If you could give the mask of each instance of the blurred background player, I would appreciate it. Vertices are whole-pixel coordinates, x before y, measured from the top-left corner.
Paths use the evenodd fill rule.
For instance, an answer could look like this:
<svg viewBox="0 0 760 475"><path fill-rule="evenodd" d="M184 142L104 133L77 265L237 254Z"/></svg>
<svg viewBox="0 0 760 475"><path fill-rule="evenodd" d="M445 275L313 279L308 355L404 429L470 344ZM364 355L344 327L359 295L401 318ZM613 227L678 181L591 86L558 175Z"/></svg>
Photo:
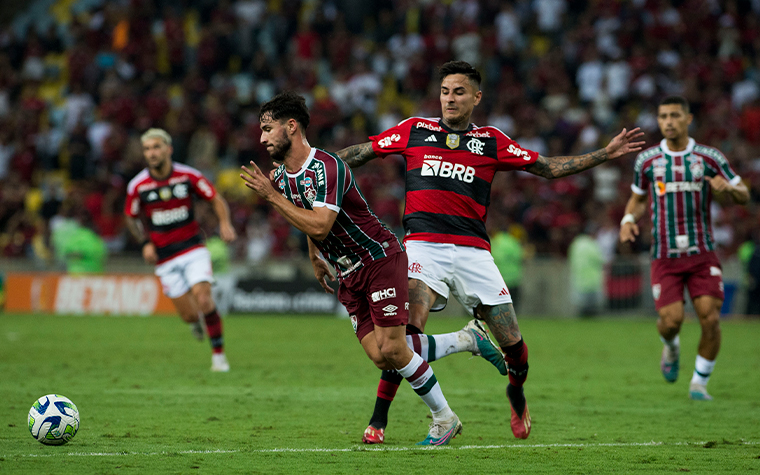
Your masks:
<svg viewBox="0 0 760 475"><path fill-rule="evenodd" d="M310 116L303 97L287 92L278 95L262 106L260 111L261 141L274 161L281 164L273 175L279 191L274 190L271 182L251 160L251 169L242 166L245 184L263 198L291 224L308 236L309 255L316 277L327 293L334 293L327 280L336 280L320 253L335 267L339 282L338 298L348 312L355 332L368 357L382 370L395 369L412 387L429 408L433 418L428 436L417 445L446 445L461 431L462 425L455 413L450 409L432 369L418 351L412 351L405 330L408 318L407 256L397 238L373 213L358 187L350 168L334 155L310 146L305 136ZM468 348L473 340L466 328L456 334L450 346Z"/></svg>
<svg viewBox="0 0 760 475"><path fill-rule="evenodd" d="M511 409L511 427L515 437L525 439L530 433L531 421L523 390L528 371L528 351L519 329L510 293L490 253L490 244L485 225L492 181L496 172L502 170L522 170L550 179L571 175L637 150L644 142L631 142L643 135L638 129L621 131L605 148L584 155L547 158L523 148L496 127L478 127L470 122L474 108L482 99L481 74L466 61L450 61L439 69L441 118L431 119L413 117L371 138L369 142L349 147L337 153L352 167L358 167L375 158L396 154L403 155L406 161L406 198L403 222L409 262L410 325L423 332L430 311L438 311L444 309L450 292L479 319L486 321L503 352L509 369L509 383L506 390ZM388 409L400 381L400 377L387 373L382 376L375 408L368 430L386 427ZM364 437L367 444L380 442Z"/></svg>
<svg viewBox="0 0 760 475"><path fill-rule="evenodd" d="M652 291L659 317L657 327L664 345L661 362L661 370L667 382L675 382L678 376L680 349L679 333L684 319L684 284L687 287L701 326L701 335L694 370L689 389L690 399L712 400L706 389L721 345L720 312L724 297L721 265L714 251L710 210L713 192L717 198L744 204L750 199L749 190L734 172L721 152L714 148L699 144L687 134L693 118L686 98L671 95L659 104L657 119L659 128L664 138L659 144L640 153L636 158L634 181L620 229L620 242L633 242L639 234L637 222L644 214L650 196L653 241L651 271Z"/></svg>
<svg viewBox="0 0 760 475"><path fill-rule="evenodd" d="M193 202L196 197L210 201L218 219L220 236L225 241L230 242L236 238L236 233L231 223L227 203L215 190L211 183L196 169L172 161L173 148L171 138L165 130L153 128L145 132L141 137L146 167L128 183L125 207L126 223L131 233L142 245L143 258L147 263L156 265L155 273L160 279L164 294L171 299L181 318L191 325L192 332L199 340L203 339L204 324L212 347L212 371L227 372L230 367L224 352L222 323L212 296L213 275L210 255L204 244L199 227L194 218ZM145 234L140 218L141 212L147 220L150 232L149 236Z"/></svg>

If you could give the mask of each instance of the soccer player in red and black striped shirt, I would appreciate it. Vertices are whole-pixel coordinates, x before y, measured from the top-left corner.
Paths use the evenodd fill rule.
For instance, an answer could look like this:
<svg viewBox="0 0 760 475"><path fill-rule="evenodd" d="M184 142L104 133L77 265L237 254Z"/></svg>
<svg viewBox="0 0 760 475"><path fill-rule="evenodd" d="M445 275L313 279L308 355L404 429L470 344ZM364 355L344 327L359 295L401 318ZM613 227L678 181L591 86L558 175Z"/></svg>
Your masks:
<svg viewBox="0 0 760 475"><path fill-rule="evenodd" d="M511 408L511 428L516 438L527 438L530 431L530 418L522 387L528 372L528 352L518 326L510 294L490 255L490 247L485 225L490 196L490 186L496 171L521 170L550 179L571 175L637 150L644 143L634 141L643 135L638 129L621 131L605 148L582 156L545 157L522 147L497 128L476 126L469 122L474 108L482 99L480 73L466 62L452 61L440 67L442 118L410 118L372 138L370 142L346 148L337 153L353 168L377 157L400 153L406 160L406 200L403 220L409 263L410 324L423 331L430 311L442 310L451 291L466 308L472 308L476 319L485 320L504 353L509 369L507 392ZM389 405L398 386L398 377L388 372L381 378L375 410L368 429L385 427ZM381 442L364 436L365 443Z"/></svg>
<svg viewBox="0 0 760 475"><path fill-rule="evenodd" d="M721 345L720 312L724 297L721 265L714 251L710 210L713 193L739 204L747 203L750 197L749 190L731 168L723 154L716 149L696 143L688 134L688 128L693 119L687 100L679 96L670 96L658 105L658 125L664 138L659 144L640 153L637 157L632 191L621 223L620 242L634 241L639 232L636 222L644 215L650 197L653 242L651 272L652 291L658 313L657 329L664 344L661 360L661 371L667 382L676 382L679 370L680 344L679 334L684 318L684 285L688 288L691 299L701 325L701 337L689 391L690 399L707 400L713 399L705 390Z"/></svg>
<svg viewBox="0 0 760 475"><path fill-rule="evenodd" d="M171 138L167 132L161 129L150 129L141 136L144 156L148 166L135 176L128 184L125 208L126 222L131 233L142 245L142 254L147 263L156 265L155 272L161 282L164 293L171 299L181 318L191 324L194 335L202 341L204 323L212 346L212 371L229 372L229 365L224 352L221 320L212 296L211 285L213 281L210 255L203 242L199 227L194 218L193 202L198 198L210 201L219 221L221 238L228 243L236 238L236 233L231 223L227 203L216 191L213 186L198 170L183 164L173 163ZM146 217L150 235L145 233L140 216Z"/></svg>

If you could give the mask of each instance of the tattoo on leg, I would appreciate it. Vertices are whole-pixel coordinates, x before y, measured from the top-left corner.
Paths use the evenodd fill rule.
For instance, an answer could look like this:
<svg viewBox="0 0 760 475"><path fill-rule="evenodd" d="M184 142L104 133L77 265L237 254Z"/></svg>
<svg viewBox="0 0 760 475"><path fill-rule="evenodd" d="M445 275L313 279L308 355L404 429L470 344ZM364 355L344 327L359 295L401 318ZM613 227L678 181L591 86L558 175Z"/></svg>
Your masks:
<svg viewBox="0 0 760 475"><path fill-rule="evenodd" d="M433 300L430 296L435 294L424 282L416 279L409 279L409 303L410 307L413 305L419 305L428 310L432 307Z"/></svg>
<svg viewBox="0 0 760 475"><path fill-rule="evenodd" d="M487 324L498 344L503 347L514 345L520 341L521 337L513 305L514 304L510 303L496 306L479 306L480 314Z"/></svg>

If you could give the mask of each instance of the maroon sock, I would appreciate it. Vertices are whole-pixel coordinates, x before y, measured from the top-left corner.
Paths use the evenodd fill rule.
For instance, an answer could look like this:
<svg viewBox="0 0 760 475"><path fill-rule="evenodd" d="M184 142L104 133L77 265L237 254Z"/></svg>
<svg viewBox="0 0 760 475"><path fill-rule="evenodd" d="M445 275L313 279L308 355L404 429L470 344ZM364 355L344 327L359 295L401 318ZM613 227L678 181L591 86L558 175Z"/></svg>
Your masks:
<svg viewBox="0 0 760 475"><path fill-rule="evenodd" d="M223 346L222 323L221 319L216 309L204 316L205 323L212 348L214 353L222 353L224 350Z"/></svg>
<svg viewBox="0 0 760 475"><path fill-rule="evenodd" d="M521 387L527 378L529 365L528 364L528 348L522 339L517 343L507 347L502 347L508 367L510 384L517 387Z"/></svg>

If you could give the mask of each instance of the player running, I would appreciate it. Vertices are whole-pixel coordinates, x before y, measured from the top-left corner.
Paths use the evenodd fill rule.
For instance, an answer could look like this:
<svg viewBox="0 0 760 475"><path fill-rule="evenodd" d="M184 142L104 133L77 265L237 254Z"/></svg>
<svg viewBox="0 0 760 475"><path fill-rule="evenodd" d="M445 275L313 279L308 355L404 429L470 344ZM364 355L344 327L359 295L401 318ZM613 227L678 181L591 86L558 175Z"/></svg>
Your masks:
<svg viewBox="0 0 760 475"><path fill-rule="evenodd" d="M320 258L320 252L336 270L339 282L338 298L348 311L355 332L368 357L381 369L395 369L412 387L431 410L433 419L428 436L418 445L444 445L461 432L462 424L449 406L428 362L458 351L482 352L501 359L498 349L482 340L488 336L468 327L448 335L416 335L416 340L405 336L405 326L408 320L407 256L397 238L372 212L360 191L349 167L334 155L310 146L304 135L309 123L309 112L302 97L293 93L282 93L263 105L260 111L261 140L274 161L281 164L273 173L279 192L274 189L271 182L252 161L251 168L242 167L246 185L264 199L290 223L308 236L309 254L316 277L327 293L334 293L327 280L335 280L326 262Z"/></svg>
<svg viewBox="0 0 760 475"><path fill-rule="evenodd" d="M171 299L181 318L190 325L195 337L202 341L204 337L204 324L212 347L212 372L228 372L230 367L224 352L222 322L213 299L211 286L213 279L210 255L203 242L199 227L194 218L193 205L195 196L210 202L219 220L220 236L226 243L236 239L236 233L230 221L229 209L226 202L197 169L172 161L171 136L163 129L151 128L142 135L141 140L147 167L137 174L128 184L125 208L126 222L130 231L138 242L142 242L142 254L147 263L156 265L155 273L160 279L164 294ZM147 220L150 234L146 236L140 217L142 213Z"/></svg>
<svg viewBox="0 0 760 475"><path fill-rule="evenodd" d="M406 187L404 219L405 239L410 264L408 269L410 309L409 323L423 332L430 311L439 311L445 307L450 292L466 308L471 308L475 318L486 321L503 352L508 365L509 381L506 390L511 409L511 429L516 438L526 439L531 431L531 420L523 390L528 371L528 350L518 326L510 294L492 258L485 223L490 197L490 186L496 172L504 170L522 170L551 179L571 175L640 149L644 142L632 142L643 135L638 129L621 131L604 149L580 156L544 157L522 147L497 128L476 126L469 122L474 108L482 99L481 74L465 61L451 61L440 67L442 118L410 118L376 136L370 138L370 142L349 147L337 153L352 167L358 167L377 157L400 153L406 160ZM379 386L375 409L363 439L364 443L381 443L383 439L374 435L385 431L389 407L400 382L400 376L384 371Z"/></svg>
<svg viewBox="0 0 760 475"><path fill-rule="evenodd" d="M721 266L715 253L710 214L710 206L713 194L743 205L750 200L749 190L731 168L723 154L717 149L696 143L687 133L693 118L687 100L673 95L659 104L657 117L659 128L664 138L659 144L640 153L636 160L634 181L620 229L620 242L634 242L640 231L636 223L645 214L647 202L651 197L651 214L653 238L651 272L652 291L658 313L657 329L664 344L661 360L661 371L667 382L675 382L679 372L680 341L679 334L684 318L684 284L687 288L701 326L701 333L695 365L689 389L690 398L696 400L712 400L706 390L721 344L719 317L724 295Z"/></svg>

